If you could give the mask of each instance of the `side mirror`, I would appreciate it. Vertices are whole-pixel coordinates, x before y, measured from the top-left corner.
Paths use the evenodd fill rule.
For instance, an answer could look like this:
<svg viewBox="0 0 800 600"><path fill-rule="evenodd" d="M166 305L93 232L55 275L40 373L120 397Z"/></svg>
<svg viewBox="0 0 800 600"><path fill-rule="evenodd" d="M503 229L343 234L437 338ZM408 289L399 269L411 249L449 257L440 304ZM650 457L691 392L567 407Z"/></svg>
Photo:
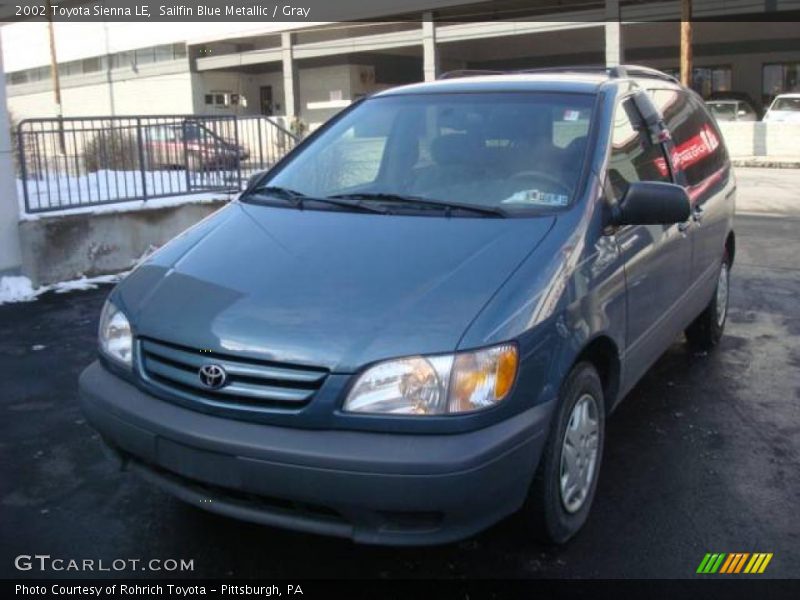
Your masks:
<svg viewBox="0 0 800 600"><path fill-rule="evenodd" d="M689 219L691 211L689 198L685 189L681 186L669 183L644 181L630 183L618 206L616 224L625 225L671 224L683 222Z"/></svg>

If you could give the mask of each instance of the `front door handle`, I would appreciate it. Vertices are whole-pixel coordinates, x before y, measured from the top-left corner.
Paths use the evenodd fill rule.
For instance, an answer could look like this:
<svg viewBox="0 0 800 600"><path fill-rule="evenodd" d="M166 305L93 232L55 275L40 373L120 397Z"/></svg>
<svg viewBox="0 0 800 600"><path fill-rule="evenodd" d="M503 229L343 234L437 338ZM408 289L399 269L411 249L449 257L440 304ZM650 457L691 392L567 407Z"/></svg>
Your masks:
<svg viewBox="0 0 800 600"><path fill-rule="evenodd" d="M705 209L702 205L698 205L693 208L692 216L694 221L700 223L703 218Z"/></svg>
<svg viewBox="0 0 800 600"><path fill-rule="evenodd" d="M684 233L688 230L691 225L691 222L692 221L688 220L677 224L677 227L679 232Z"/></svg>

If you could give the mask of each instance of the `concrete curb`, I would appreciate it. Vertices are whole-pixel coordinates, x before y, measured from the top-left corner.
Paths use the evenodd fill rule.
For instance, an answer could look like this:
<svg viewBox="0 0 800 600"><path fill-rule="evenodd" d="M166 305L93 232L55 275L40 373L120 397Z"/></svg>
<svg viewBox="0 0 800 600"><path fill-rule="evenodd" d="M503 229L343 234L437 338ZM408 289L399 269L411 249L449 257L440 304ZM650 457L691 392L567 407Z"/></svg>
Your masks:
<svg viewBox="0 0 800 600"><path fill-rule="evenodd" d="M796 169L800 168L800 159L774 159L756 157L752 158L732 158L731 161L734 167L763 168L788 169Z"/></svg>

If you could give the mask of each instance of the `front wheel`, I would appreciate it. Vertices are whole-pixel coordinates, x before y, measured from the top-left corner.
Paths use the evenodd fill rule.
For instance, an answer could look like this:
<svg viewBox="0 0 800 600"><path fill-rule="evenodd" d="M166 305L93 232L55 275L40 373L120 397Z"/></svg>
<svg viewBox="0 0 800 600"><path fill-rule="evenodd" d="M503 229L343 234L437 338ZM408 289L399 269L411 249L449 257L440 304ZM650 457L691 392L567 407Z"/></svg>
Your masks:
<svg viewBox="0 0 800 600"><path fill-rule="evenodd" d="M723 334L728 312L730 277L730 260L727 250L723 256L718 276L715 292L708 305L704 310L689 326L685 331L686 338L690 346L698 350L708 351L714 348L719 342Z"/></svg>
<svg viewBox="0 0 800 600"><path fill-rule="evenodd" d="M596 370L590 363L582 362L574 367L565 381L551 428L523 513L533 534L542 541L559 544L564 543L577 533L587 520L597 485L604 440L605 410L602 383Z"/></svg>

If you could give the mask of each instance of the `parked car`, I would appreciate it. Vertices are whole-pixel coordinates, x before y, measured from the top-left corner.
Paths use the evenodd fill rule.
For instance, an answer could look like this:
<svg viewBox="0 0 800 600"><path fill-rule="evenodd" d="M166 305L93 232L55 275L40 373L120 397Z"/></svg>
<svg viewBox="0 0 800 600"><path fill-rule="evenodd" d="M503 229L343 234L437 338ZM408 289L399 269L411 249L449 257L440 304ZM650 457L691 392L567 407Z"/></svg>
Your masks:
<svg viewBox="0 0 800 600"><path fill-rule="evenodd" d="M145 157L151 170L173 169L187 169L191 171L218 170L228 170L236 168L240 162L249 159L249 154L245 149L198 122L186 121L156 125L145 128L143 133Z"/></svg>
<svg viewBox="0 0 800 600"><path fill-rule="evenodd" d="M719 121L734 121L753 122L758 120L757 112L746 102L739 100L708 100L706 103L712 115Z"/></svg>
<svg viewBox="0 0 800 600"><path fill-rule="evenodd" d="M253 522L349 538L366 543L403 545L441 543L467 537L514 513L534 535L560 543L572 537L586 521L598 483L608 416L680 333L695 347L709 350L719 343L727 317L730 268L734 262L734 178L721 134L699 96L659 72L632 67L455 78L391 89L354 104L316 131L233 202L165 245L112 290L101 315L98 358L80 378L82 410L118 458L146 479L197 507Z"/></svg>
<svg viewBox="0 0 800 600"><path fill-rule="evenodd" d="M764 117L764 121L775 122L800 122L800 93L790 93L788 94L781 94L775 97L766 113Z"/></svg>
<svg viewBox="0 0 800 600"><path fill-rule="evenodd" d="M737 100L749 106L756 114L758 121L762 118L764 110L762 104L746 92L734 91L716 91L711 93L706 99L706 101L731 100Z"/></svg>

